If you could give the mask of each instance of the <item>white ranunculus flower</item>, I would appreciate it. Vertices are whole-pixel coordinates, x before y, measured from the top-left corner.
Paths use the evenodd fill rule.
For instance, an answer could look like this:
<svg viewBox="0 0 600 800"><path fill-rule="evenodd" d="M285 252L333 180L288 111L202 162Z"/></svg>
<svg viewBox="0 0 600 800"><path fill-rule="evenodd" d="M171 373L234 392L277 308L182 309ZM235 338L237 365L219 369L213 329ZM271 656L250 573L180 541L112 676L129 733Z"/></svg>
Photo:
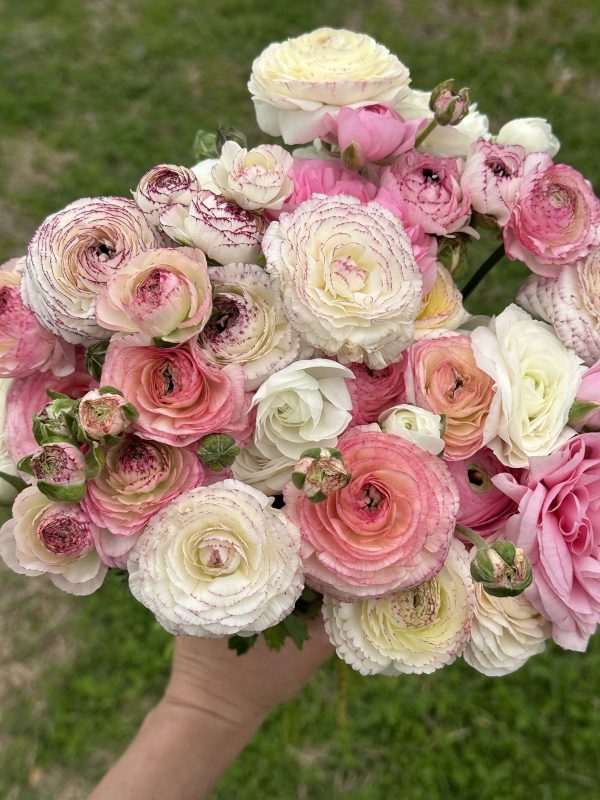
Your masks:
<svg viewBox="0 0 600 800"><path fill-rule="evenodd" d="M540 152L547 152L553 157L557 155L560 148L560 142L554 134L551 125L543 118L528 117L515 119L505 124L500 130L494 141L503 146L516 145L521 145L527 153Z"/></svg>
<svg viewBox="0 0 600 800"><path fill-rule="evenodd" d="M399 218L375 201L363 204L356 198L345 195L334 196L314 195L294 211L271 223L264 237L263 246L269 273L277 278L285 312L293 326L309 344L330 355L335 355L342 363L363 362L373 369L380 369L397 360L400 352L413 341L415 318L420 308L422 296L422 279L409 238Z"/></svg>
<svg viewBox="0 0 600 800"><path fill-rule="evenodd" d="M441 434L443 423L442 417L419 407L407 404L401 404L384 411L379 417L379 423L383 431L399 436L412 442L433 455L438 455L443 451L445 444Z"/></svg>
<svg viewBox="0 0 600 800"><path fill-rule="evenodd" d="M5 414L6 400L11 381L10 379L0 379L0 472L17 477L18 472L7 451L5 439ZM0 477L0 506L9 506L14 499L17 493L13 486Z"/></svg>
<svg viewBox="0 0 600 800"><path fill-rule="evenodd" d="M300 353L300 337L290 324L282 309L270 277L261 266L250 264L229 264L209 269L213 290L213 317L200 333L199 342L207 359L221 367L231 363L239 364L244 368L246 389L255 391L270 375L297 360Z"/></svg>
<svg viewBox="0 0 600 800"><path fill-rule="evenodd" d="M190 206L193 193L201 188L197 178L193 171L189 167L167 164L161 164L152 168L141 178L133 195L134 200L152 225L158 226L160 212L170 205L178 204Z"/></svg>
<svg viewBox="0 0 600 800"><path fill-rule="evenodd" d="M300 360L272 375L258 390L254 396L252 404L257 410L254 444L265 457L277 459L283 456L297 461L304 450L312 446L332 447L336 445L339 436L351 421L351 398L345 381L354 377L349 369L329 359Z"/></svg>
<svg viewBox="0 0 600 800"><path fill-rule="evenodd" d="M480 138L490 139L488 117L477 110L477 104L471 104L469 112L465 118L457 125L437 126L427 137L419 149L444 157L466 157L468 151L471 144ZM429 108L430 91L412 90L395 106L395 110L407 121L422 118L433 119L433 113Z"/></svg>
<svg viewBox="0 0 600 800"><path fill-rule="evenodd" d="M498 434L487 444L502 462L510 467L526 467L530 457L547 455L576 433L568 425L569 410L575 399L585 368L578 356L563 345L549 325L535 320L523 310L513 304L490 322L490 327L479 327L472 332L471 339L477 365L495 381L499 407Z"/></svg>
<svg viewBox="0 0 600 800"><path fill-rule="evenodd" d="M110 276L127 264L130 259L139 253L162 245L160 235L150 225L141 210L133 200L120 197L81 198L48 217L37 230L29 246L21 284L21 292L24 302L33 312L44 327L73 344L88 344L92 341L109 338L113 334L97 324L95 312L96 298Z"/></svg>
<svg viewBox="0 0 600 800"><path fill-rule="evenodd" d="M294 184L288 174L294 162L291 155L280 146L267 144L248 150L233 141L227 141L223 146L220 157L212 171L212 177L220 194L245 209L252 211L264 209L280 210L289 195L293 192Z"/></svg>
<svg viewBox="0 0 600 800"><path fill-rule="evenodd" d="M218 194L208 190L201 190L194 195L190 206L174 205L167 208L160 215L160 226L167 235L177 243L201 249L207 257L221 264L238 262L245 263L254 263L260 254L262 237L266 224L263 218L242 208Z"/></svg>
<svg viewBox="0 0 600 800"><path fill-rule="evenodd" d="M415 339L420 339L428 336L436 332L455 330L463 326L470 316L463 306L462 295L455 283L450 272L438 261L436 279L433 286L429 292L423 299L420 310L415 321Z"/></svg>
<svg viewBox="0 0 600 800"><path fill-rule="evenodd" d="M205 487L201 487L185 492L151 518L129 556L128 563L130 589L136 598L153 612L161 625L173 634L207 637L222 637L235 634L250 635L275 625L290 613L303 588L303 576L300 555L300 533L281 511L272 508L269 499L262 493L236 480L227 480Z"/></svg>
<svg viewBox="0 0 600 800"><path fill-rule="evenodd" d="M259 127L268 134L282 137L287 144L305 144L325 133L326 114L336 114L342 106L358 107L380 103L391 105L398 102L407 92L410 78L408 69L398 58L369 36L346 30L322 28L286 41L269 45L254 61L248 87L254 103Z"/></svg>
<svg viewBox="0 0 600 800"><path fill-rule="evenodd" d="M191 167L192 172L196 175L200 188L214 193L219 195L219 190L212 177L212 172L213 168L218 162L218 158L208 158L200 161Z"/></svg>
<svg viewBox="0 0 600 800"><path fill-rule="evenodd" d="M323 609L326 631L340 658L364 675L382 674L391 675L417 673L431 673L451 663L462 654L465 643L469 637L474 605L474 590L465 546L455 538L443 567L435 578L410 589L378 598L346 603L325 595Z"/></svg>
<svg viewBox="0 0 600 800"><path fill-rule="evenodd" d="M281 494L285 485L290 481L297 460L281 456L274 458L263 455L252 441L240 451L231 468L233 474L236 479L257 489L270 496Z"/></svg>

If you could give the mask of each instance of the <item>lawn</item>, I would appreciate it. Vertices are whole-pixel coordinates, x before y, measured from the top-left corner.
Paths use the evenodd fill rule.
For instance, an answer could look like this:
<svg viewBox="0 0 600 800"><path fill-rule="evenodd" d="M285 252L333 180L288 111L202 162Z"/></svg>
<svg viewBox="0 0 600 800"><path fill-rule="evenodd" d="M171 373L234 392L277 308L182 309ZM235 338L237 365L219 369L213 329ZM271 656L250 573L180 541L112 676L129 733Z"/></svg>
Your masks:
<svg viewBox="0 0 600 800"><path fill-rule="evenodd" d="M585 173L599 191L600 16L594 0L500 2L496 0L374 0L368 2L212 0L204 3L191 0L0 0L0 170L4 179L0 197L0 260L21 254L42 217L80 196L128 193L146 169L157 162L190 163L195 130L225 122L259 139L245 85L252 59L267 43L326 24L363 30L377 37L410 65L415 87L427 88L451 75L467 86L496 127L515 116L548 116L563 144L561 158ZM220 784L217 800L396 800L509 800L572 800L600 798L597 773L600 762L600 639L594 640L586 656L550 647L516 674L500 680L487 679L460 663L430 677L364 679L327 664L296 701L277 711ZM75 600L46 585L4 572L0 575L0 797L7 800L72 800L83 797L126 743L165 684L172 642L113 574L95 596ZM502 262L469 301L471 311L496 312L513 296L525 273L520 266ZM338 724L347 683L347 723ZM494 246L488 239L477 249L482 256Z"/></svg>

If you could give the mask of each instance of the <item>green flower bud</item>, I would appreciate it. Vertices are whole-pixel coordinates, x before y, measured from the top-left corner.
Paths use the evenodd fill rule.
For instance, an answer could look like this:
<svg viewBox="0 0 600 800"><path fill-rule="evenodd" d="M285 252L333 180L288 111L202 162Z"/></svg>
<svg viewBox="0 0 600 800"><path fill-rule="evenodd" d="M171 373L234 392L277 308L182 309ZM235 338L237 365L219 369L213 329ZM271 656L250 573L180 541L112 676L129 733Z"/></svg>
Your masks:
<svg viewBox="0 0 600 800"><path fill-rule="evenodd" d="M441 83L432 91L429 103L429 108L433 112L436 123L441 126L452 125L456 125L465 118L469 111L469 89L463 88L457 93L453 92L454 84L454 79L450 79Z"/></svg>
<svg viewBox="0 0 600 800"><path fill-rule="evenodd" d="M196 161L198 161L217 158L217 134L200 129L196 133L193 145L193 154Z"/></svg>
<svg viewBox="0 0 600 800"><path fill-rule="evenodd" d="M217 472L224 470L232 465L240 451L233 437L227 434L210 434L202 439L198 448L197 453L201 462L207 469Z"/></svg>
<svg viewBox="0 0 600 800"><path fill-rule="evenodd" d="M322 502L330 495L346 487L351 482L351 474L346 471L341 452L336 449L317 448L309 449L303 452L299 461L296 465L292 477L293 485L305 494L308 500L314 503Z"/></svg>
<svg viewBox="0 0 600 800"><path fill-rule="evenodd" d="M533 579L533 572L529 560L522 549L505 540L499 540L488 546L478 546L476 555L471 564L471 574L474 580L482 583L482 587L488 594L499 597L517 596L531 584Z"/></svg>
<svg viewBox="0 0 600 800"><path fill-rule="evenodd" d="M228 141L233 141L243 148L247 148L247 144L248 144L246 135L242 132L235 129L224 127L226 126L219 126L217 130L216 139L216 143L217 153L220 154L224 144Z"/></svg>

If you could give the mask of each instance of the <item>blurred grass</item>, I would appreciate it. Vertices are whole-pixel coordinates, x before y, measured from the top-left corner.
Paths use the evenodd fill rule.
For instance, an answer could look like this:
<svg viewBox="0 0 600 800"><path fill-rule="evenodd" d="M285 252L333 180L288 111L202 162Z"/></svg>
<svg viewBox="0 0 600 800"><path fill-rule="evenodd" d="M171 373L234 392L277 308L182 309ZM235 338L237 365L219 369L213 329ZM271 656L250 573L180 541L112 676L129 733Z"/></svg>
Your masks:
<svg viewBox="0 0 600 800"><path fill-rule="evenodd" d="M450 75L469 87L495 128L515 116L548 116L563 144L561 159L581 170L599 189L600 167L597 107L600 99L600 17L595 0L501 2L497 0L377 0L373 2L310 0L295 4L276 0L264 5L247 0L201 2L157 0L0 0L0 170L4 179L0 197L0 259L20 255L42 217L80 196L127 193L146 169L158 162L189 163L195 130L226 122L259 138L245 85L252 60L266 44L326 24L363 30L375 36L410 65L415 87L428 88ZM347 728L339 730L335 725L336 668L328 664L297 700L276 712L225 778L215 796L220 800L338 800L424 799L499 800L575 800L600 798L600 643L595 640L586 656L550 648L516 674L500 680L486 679L460 663L428 678L366 679L351 675ZM113 575L92 598L76 599L2 571L0 587L1 655L0 797L9 800L69 800L82 797L126 743L164 685L170 657L170 639ZM503 262L470 299L470 310L496 312L512 298L525 273L519 265ZM486 239L476 250L483 257L494 245Z"/></svg>

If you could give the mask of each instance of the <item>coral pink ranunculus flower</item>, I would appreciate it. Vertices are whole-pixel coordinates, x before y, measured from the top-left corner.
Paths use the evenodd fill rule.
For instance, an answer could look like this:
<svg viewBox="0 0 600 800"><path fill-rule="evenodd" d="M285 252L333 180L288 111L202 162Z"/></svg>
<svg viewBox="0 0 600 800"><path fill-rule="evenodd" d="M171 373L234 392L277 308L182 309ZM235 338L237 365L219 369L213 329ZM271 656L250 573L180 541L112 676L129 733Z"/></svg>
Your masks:
<svg viewBox="0 0 600 800"><path fill-rule="evenodd" d="M404 363L400 361L378 370L373 370L362 364L353 364L349 365L356 379L346 381L352 401L352 421L354 425L360 425L376 422L383 411L405 402L406 397L404 377Z"/></svg>
<svg viewBox="0 0 600 800"><path fill-rule="evenodd" d="M108 349L102 374L102 384L117 387L137 409L139 416L133 427L142 437L181 447L189 445L210 433L230 433L235 436L249 435L247 405L244 390L244 371L240 365L230 364L219 370L209 364L195 345L188 343L175 348L167 348L139 345L125 339L113 339Z"/></svg>
<svg viewBox="0 0 600 800"><path fill-rule="evenodd" d="M530 269L539 275L553 278L557 277L562 266L569 265L588 256L594 248L600 247L600 201L595 195L590 183L578 172L570 166L562 164L553 164L551 156L545 153L532 153L524 160L523 177L508 221L503 230L505 250L509 258L525 262Z"/></svg>
<svg viewBox="0 0 600 800"><path fill-rule="evenodd" d="M286 513L300 528L302 535L302 554L308 584L342 600L376 597L406 589L433 578L441 568L450 547L458 508L458 492L444 462L401 437L381 432L376 425L355 428L341 438L338 447L343 455L345 466L352 475L352 483L320 504L312 504L305 495L288 484L284 491Z"/></svg>
<svg viewBox="0 0 600 800"><path fill-rule="evenodd" d="M493 481L518 504L518 512L506 523L506 533L514 543L525 551L533 566L534 582L525 593L532 604L541 614L552 622L554 639L562 648L584 651L600 620L600 433L587 433L572 438L549 456L530 458L530 469L520 486L510 475L498 475Z"/></svg>
<svg viewBox="0 0 600 800"><path fill-rule="evenodd" d="M107 529L115 535L128 536L139 531L156 512L180 494L203 483L204 471L198 458L191 449L174 447L145 440L130 434L108 450L105 462L99 475L87 483L87 492L83 504L91 518L99 527Z"/></svg>
<svg viewBox="0 0 600 800"><path fill-rule="evenodd" d="M322 194L330 196L343 194L353 196L365 203L373 199L377 191L375 185L351 170L347 169L337 162L318 159L301 159L295 161L288 176L293 180L294 189L283 205L282 212L292 212L303 202L316 194Z"/></svg>
<svg viewBox="0 0 600 800"><path fill-rule="evenodd" d="M446 429L444 437L446 443L445 456L448 460L461 460L475 453L495 435L493 427L494 414L490 417L494 395L493 379L476 365L469 334L448 334L415 342L405 353L407 402L446 416Z"/></svg>

